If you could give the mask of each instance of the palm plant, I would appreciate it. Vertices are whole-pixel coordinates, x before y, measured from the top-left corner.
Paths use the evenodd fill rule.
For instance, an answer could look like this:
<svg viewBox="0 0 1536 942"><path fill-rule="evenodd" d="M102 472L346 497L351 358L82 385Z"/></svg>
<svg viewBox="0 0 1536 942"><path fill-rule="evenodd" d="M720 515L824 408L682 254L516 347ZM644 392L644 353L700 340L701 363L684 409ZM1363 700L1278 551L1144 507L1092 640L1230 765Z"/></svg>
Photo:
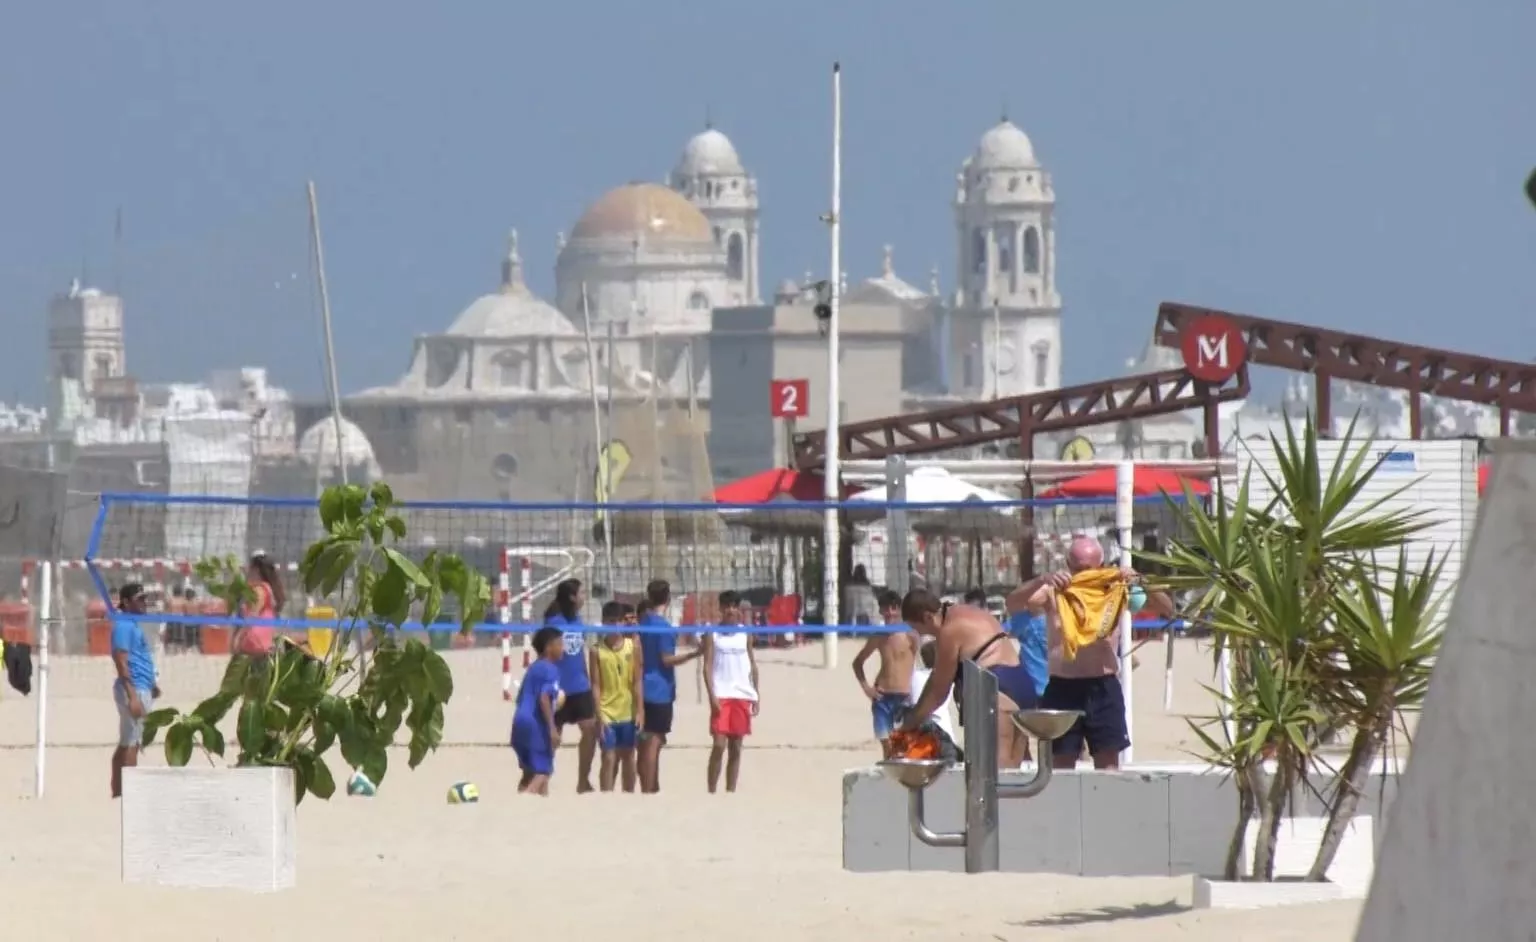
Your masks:
<svg viewBox="0 0 1536 942"><path fill-rule="evenodd" d="M1375 561L1356 563L1349 590L1340 593L1332 608L1339 657L1322 665L1318 692L1326 713L1347 717L1355 731L1345 760L1326 799L1327 820L1319 851L1308 876L1311 880L1324 880L1366 785L1370 770L1395 731L1403 731L1401 717L1422 707L1443 632L1439 615L1448 596L1436 590L1445 564L1431 550L1420 569L1413 569L1406 552L1399 551L1389 587L1380 585L1381 570Z"/></svg>
<svg viewBox="0 0 1536 942"><path fill-rule="evenodd" d="M1330 469L1322 467L1317 430L1309 418L1300 433L1288 422L1284 440L1271 436L1273 471L1256 462L1271 498L1256 504L1251 470L1230 496L1219 486L1209 509L1191 494L1173 505L1184 536L1171 542L1165 554L1144 557L1166 568L1166 588L1194 590L1183 616L1211 630L1217 664L1230 670L1230 688L1216 692L1222 715L1190 721L1206 759L1235 777L1240 809L1226 861L1225 879L1239 878L1248 821L1259 820L1251 879L1272 880L1279 825L1299 784L1313 789L1328 808L1328 827L1312 878L1321 879L1338 848L1372 764L1405 710L1417 706L1439 638L1433 624L1440 604L1433 597L1441 567L1432 560L1422 571L1410 570L1404 548L1432 523L1424 510L1389 509L1402 488L1373 498L1365 492L1381 463L1370 461L1370 447L1354 444L1351 426ZM1326 729L1355 729L1345 766L1327 788L1313 788L1311 778L1322 766L1316 751ZM1376 560L1380 554L1397 554L1397 568L1389 586Z"/></svg>

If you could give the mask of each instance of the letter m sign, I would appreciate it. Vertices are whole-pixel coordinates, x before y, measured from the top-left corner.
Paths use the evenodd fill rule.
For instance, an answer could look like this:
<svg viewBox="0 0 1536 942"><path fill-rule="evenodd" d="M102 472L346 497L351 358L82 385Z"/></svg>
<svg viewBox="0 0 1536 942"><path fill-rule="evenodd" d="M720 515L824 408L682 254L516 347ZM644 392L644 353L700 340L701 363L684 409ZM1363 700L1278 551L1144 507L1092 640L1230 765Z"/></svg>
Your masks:
<svg viewBox="0 0 1536 942"><path fill-rule="evenodd" d="M1195 379L1210 383L1222 383L1234 376L1245 362L1247 350L1245 341L1240 330L1225 318L1208 315L1196 318L1184 327L1180 344L1185 368Z"/></svg>

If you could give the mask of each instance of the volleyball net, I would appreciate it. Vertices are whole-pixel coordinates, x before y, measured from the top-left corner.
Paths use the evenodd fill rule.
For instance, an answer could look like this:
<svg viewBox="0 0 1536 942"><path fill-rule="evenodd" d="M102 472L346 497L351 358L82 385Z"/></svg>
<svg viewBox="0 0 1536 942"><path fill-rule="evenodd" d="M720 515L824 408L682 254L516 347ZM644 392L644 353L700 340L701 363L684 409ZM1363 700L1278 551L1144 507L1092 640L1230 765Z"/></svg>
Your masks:
<svg viewBox="0 0 1536 942"><path fill-rule="evenodd" d="M824 625L822 536L827 509L837 511L843 543L842 581L901 591L918 584L953 599L979 591L1000 615L1003 597L1028 573L1062 568L1070 539L1086 534L1104 544L1106 559L1120 558L1115 498L1060 498L936 504L859 501L757 505L410 502L400 505L407 532L397 549L418 559L431 551L456 553L493 585L493 603L482 622L460 634L458 611L444 610L438 624L405 623L400 630L425 632L440 649L494 647L507 657L498 680L509 688L513 651L542 620L560 582L575 578L584 586L583 620L599 635L605 602L637 604L652 580L668 581L673 597L667 617L683 635L718 630L720 593L733 591L740 599L745 629L766 644L788 644L828 632L854 637L887 630L850 606L845 586L838 625ZM63 658L109 655L112 618L141 622L165 659L226 656L232 630L243 625L266 625L322 647L337 624L339 600L305 593L298 562L322 532L316 501L304 499L105 493L82 558L54 563L52 653ZM270 620L228 611L197 579L196 563L208 558L247 558L259 552L275 563L286 590L284 607ZM18 611L8 618L7 639L34 644L37 562L24 561L17 576ZM1132 498L1131 516L1136 533L1168 532L1171 514L1166 497ZM143 586L150 610L138 616L117 611L117 592L129 582ZM216 681L222 668L210 663L207 676Z"/></svg>
<svg viewBox="0 0 1536 942"><path fill-rule="evenodd" d="M505 704L525 666L527 638L541 625L560 581L578 579L586 591L582 619L590 636L636 628L602 626L602 610L609 601L636 605L653 579L670 583L669 623L685 638L723 630L751 633L766 669L826 666L825 652L891 629L853 602L850 581L877 591L924 586L952 601L979 590L996 615L1022 575L1060 569L1074 536L1100 540L1107 560L1127 560L1121 545L1172 533L1178 514L1166 496L1054 498L933 504L860 501L755 505L409 502L398 505L407 530L397 549L417 559L432 551L456 553L491 582L494 600L484 619L461 633L458 611L443 611L441 624L391 626L418 635L444 653L455 673L456 738L470 745L504 740ZM0 574L4 641L32 647L38 744L107 746L111 737L111 633L115 619L136 621L150 641L168 703L194 703L217 686L226 668L232 633L243 625L268 625L321 653L337 635L340 600L306 593L298 564L322 531L316 500L104 493L80 559L24 560L18 569ZM198 561L261 552L276 564L287 601L271 620L231 613L198 581ZM822 537L828 508L837 512L842 543L840 624L824 626ZM141 615L117 611L117 592L130 582L144 587L150 608ZM744 624L720 626L720 594L737 594ZM22 723L0 731L0 746L27 746L34 738ZM19 693L0 692L0 712L23 709Z"/></svg>

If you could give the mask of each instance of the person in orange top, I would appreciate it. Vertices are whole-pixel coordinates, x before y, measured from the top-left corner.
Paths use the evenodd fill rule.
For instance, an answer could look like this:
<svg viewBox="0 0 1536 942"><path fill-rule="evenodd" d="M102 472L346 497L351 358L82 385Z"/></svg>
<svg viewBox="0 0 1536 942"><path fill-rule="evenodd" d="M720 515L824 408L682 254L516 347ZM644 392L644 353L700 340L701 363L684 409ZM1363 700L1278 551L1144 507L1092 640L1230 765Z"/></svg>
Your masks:
<svg viewBox="0 0 1536 942"><path fill-rule="evenodd" d="M256 595L256 602L241 607L240 616L251 619L276 620L285 605L286 595L275 565L265 553L258 552L250 558L246 576L247 582ZM267 623L239 626L230 641L233 654L264 658L272 652L276 631L276 625Z"/></svg>

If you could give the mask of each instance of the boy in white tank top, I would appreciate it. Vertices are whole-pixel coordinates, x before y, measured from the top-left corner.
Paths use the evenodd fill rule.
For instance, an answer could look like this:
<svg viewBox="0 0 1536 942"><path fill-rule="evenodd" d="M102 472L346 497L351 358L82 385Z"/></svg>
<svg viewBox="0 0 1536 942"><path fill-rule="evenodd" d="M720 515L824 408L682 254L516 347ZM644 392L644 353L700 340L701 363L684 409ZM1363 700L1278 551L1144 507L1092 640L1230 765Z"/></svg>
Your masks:
<svg viewBox="0 0 1536 942"><path fill-rule="evenodd" d="M710 793L716 793L723 757L725 761L726 792L734 792L738 783L743 739L751 733L752 719L759 712L758 671L750 635L743 631L731 632L722 631L703 635L704 681L710 707L710 730L712 742L707 769L707 785ZM718 595L720 626L740 626L742 622L740 594L727 590Z"/></svg>

